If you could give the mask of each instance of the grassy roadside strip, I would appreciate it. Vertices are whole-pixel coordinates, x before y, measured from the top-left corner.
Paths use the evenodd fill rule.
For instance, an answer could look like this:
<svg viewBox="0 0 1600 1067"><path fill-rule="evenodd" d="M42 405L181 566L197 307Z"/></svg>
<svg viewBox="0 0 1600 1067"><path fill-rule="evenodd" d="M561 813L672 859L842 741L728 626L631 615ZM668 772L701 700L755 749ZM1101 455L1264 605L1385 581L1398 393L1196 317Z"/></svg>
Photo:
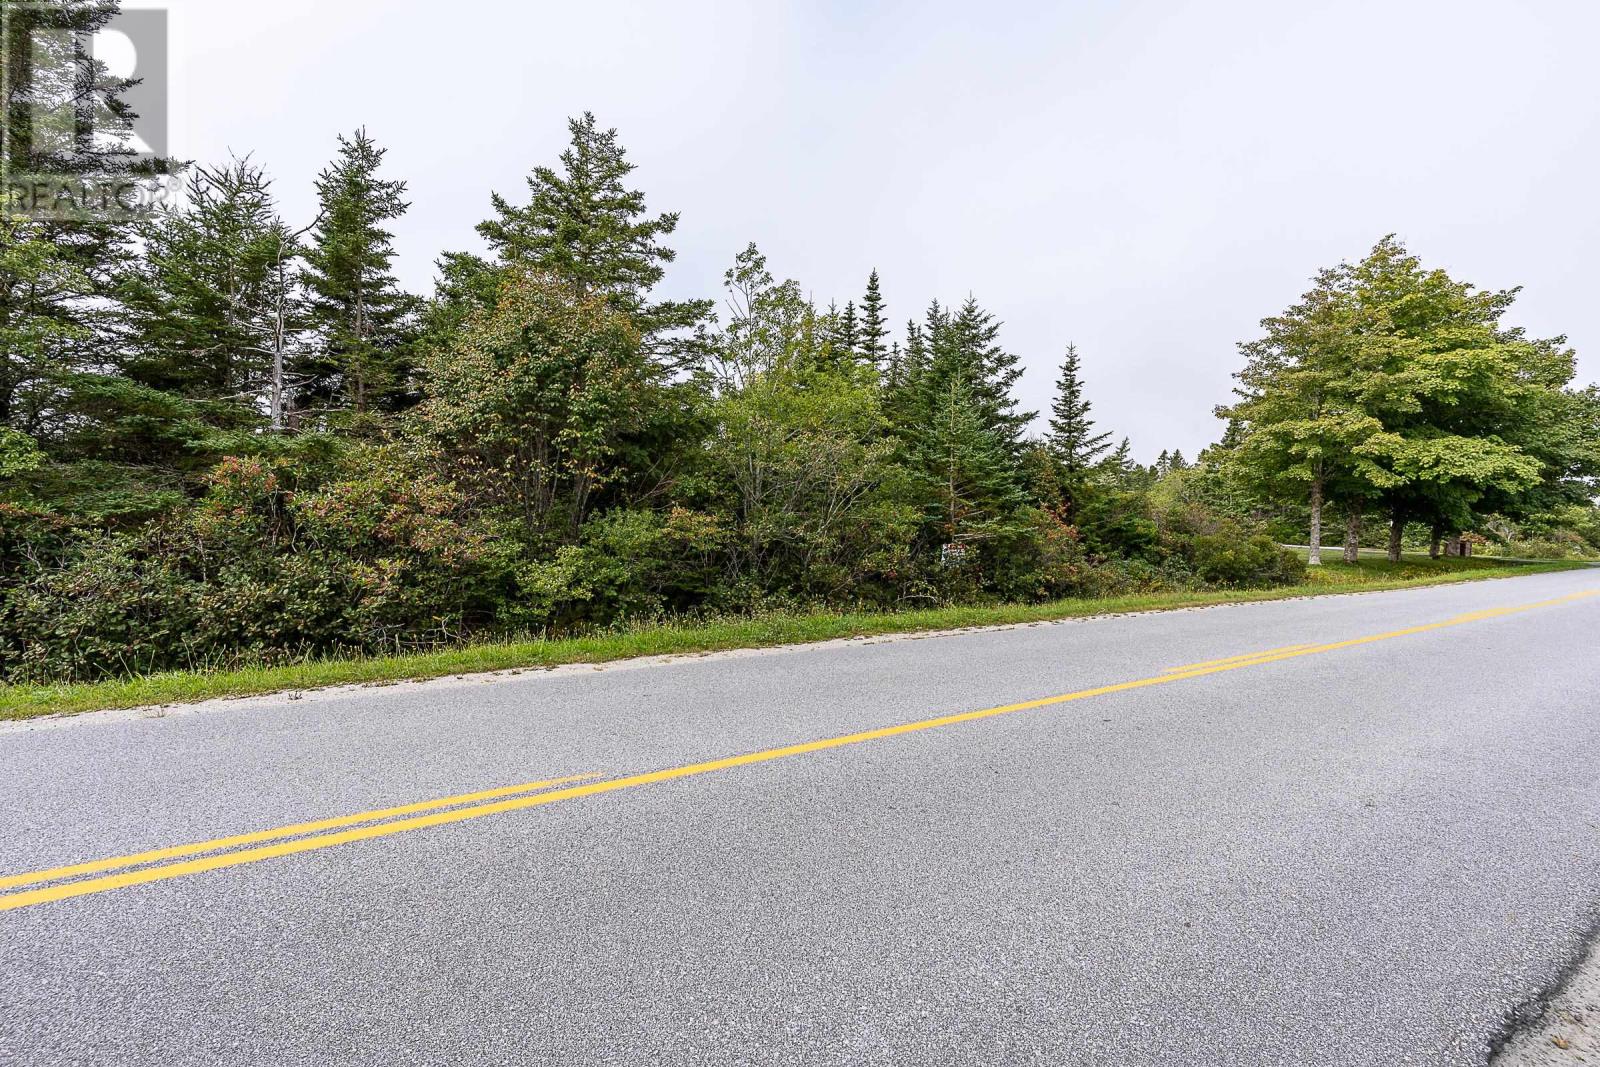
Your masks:
<svg viewBox="0 0 1600 1067"><path fill-rule="evenodd" d="M1581 568L1583 563L1504 564L1485 559L1430 561L1423 557L1396 564L1364 559L1357 564L1332 563L1312 572L1305 583L1279 589L1162 593L1044 603L939 608L892 613L830 614L779 614L709 623L656 625L586 637L485 643L425 653L382 657L337 659L289 665L210 672L172 672L104 682L46 686L0 686L0 720L267 694L349 684L378 684L510 669L606 662L644 656L697 653L814 642L832 639L1049 621L1099 615L1163 610L1342 593L1388 590Z"/></svg>

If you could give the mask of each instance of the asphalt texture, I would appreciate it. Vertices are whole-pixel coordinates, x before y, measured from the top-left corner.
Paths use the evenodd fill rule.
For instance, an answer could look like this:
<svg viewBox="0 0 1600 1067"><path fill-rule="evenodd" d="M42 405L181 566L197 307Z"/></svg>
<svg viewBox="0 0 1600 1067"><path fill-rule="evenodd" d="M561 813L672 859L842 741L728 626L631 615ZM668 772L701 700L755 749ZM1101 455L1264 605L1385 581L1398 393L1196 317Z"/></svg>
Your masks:
<svg viewBox="0 0 1600 1067"><path fill-rule="evenodd" d="M1562 979L1593 937L1600 905L1600 596L1411 635L163 881L0 912L0 1064L39 1064L1482 1064L1514 1014ZM1158 675L1175 666L1295 644L1337 641L1598 589L1600 573L1586 570L1449 586L614 666L266 699L169 712L113 713L0 728L0 874L9 874L587 771L614 777Z"/></svg>

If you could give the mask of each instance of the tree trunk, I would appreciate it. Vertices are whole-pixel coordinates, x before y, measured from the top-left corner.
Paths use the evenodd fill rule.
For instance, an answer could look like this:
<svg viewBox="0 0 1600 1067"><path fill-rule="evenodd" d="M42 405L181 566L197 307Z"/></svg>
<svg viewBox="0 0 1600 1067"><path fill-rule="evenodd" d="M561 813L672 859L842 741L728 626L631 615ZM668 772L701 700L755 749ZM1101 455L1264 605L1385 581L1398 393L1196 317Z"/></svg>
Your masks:
<svg viewBox="0 0 1600 1067"><path fill-rule="evenodd" d="M1359 561L1360 536L1362 523L1361 504L1352 502L1347 507L1343 558L1346 563L1354 564Z"/></svg>
<svg viewBox="0 0 1600 1067"><path fill-rule="evenodd" d="M1441 524L1436 522L1431 529L1431 536L1429 553L1430 559L1436 559L1440 558L1441 552L1441 546L1444 532Z"/></svg>
<svg viewBox="0 0 1600 1067"><path fill-rule="evenodd" d="M1312 566L1320 566L1322 562L1321 554L1323 495L1324 489L1322 476L1320 470L1314 476L1311 488L1309 549L1308 564Z"/></svg>
<svg viewBox="0 0 1600 1067"><path fill-rule="evenodd" d="M1397 508L1391 516L1387 558L1392 563L1400 562L1401 557L1404 522L1402 515Z"/></svg>

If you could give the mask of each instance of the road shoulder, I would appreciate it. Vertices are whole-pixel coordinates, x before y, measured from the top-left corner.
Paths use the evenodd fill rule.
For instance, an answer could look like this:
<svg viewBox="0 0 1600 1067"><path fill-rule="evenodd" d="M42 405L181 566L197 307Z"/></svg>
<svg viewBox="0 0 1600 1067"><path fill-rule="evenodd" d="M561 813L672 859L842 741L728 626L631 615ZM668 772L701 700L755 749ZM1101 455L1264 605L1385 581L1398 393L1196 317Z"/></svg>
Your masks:
<svg viewBox="0 0 1600 1067"><path fill-rule="evenodd" d="M1553 993L1531 1006L1531 1017L1514 1031L1492 1060L1493 1067L1571 1067L1600 1064L1600 944L1591 944L1586 955Z"/></svg>

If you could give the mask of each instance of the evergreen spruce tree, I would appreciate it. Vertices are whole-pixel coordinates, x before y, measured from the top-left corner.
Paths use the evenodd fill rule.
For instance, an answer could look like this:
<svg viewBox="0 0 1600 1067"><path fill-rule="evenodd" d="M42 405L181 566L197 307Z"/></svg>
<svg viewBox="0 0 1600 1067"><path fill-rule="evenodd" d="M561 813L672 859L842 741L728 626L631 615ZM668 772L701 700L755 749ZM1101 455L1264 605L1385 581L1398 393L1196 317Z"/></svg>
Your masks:
<svg viewBox="0 0 1600 1067"><path fill-rule="evenodd" d="M1133 459L1131 453L1131 443L1129 438L1125 436L1113 450L1101 461L1100 466L1119 479L1131 474L1135 471L1138 465Z"/></svg>
<svg viewBox="0 0 1600 1067"><path fill-rule="evenodd" d="M998 346L999 324L970 297L954 315L935 301L927 314L923 328L927 349L926 366L918 376L916 408L930 414L937 398L946 393L952 381L961 381L961 394L969 397L980 424L993 433L1012 457L1020 456L1024 431L1036 412L1018 412L1012 390L1022 373L1019 358Z"/></svg>
<svg viewBox="0 0 1600 1067"><path fill-rule="evenodd" d="M881 294L879 272L875 269L870 272L865 294L862 301L858 333L857 349L863 360L887 372L887 362L890 352L886 342L889 333L885 305Z"/></svg>
<svg viewBox="0 0 1600 1067"><path fill-rule="evenodd" d="M711 314L710 300L649 302L649 291L660 281L676 253L662 242L675 231L680 217L675 213L647 216L645 194L627 187L626 180L634 169L613 129L601 131L593 114L569 120L570 146L561 154L561 170L537 166L527 181L531 197L526 206L516 206L497 193L491 197L496 216L477 227L503 264L535 268L563 279L584 296L597 295L631 317L645 339L647 350L675 360L689 354L690 347L673 333L695 327ZM469 273L458 261L456 273Z"/></svg>
<svg viewBox="0 0 1600 1067"><path fill-rule="evenodd" d="M890 344L883 366L882 386L886 396L892 396L899 387L902 381L905 369L904 364L905 356L899 341L897 340Z"/></svg>
<svg viewBox="0 0 1600 1067"><path fill-rule="evenodd" d="M91 325L81 319L71 300L91 300L97 290L93 279L38 226L24 217L0 214L0 430L7 429L41 439L49 435L60 409L65 376L86 363L95 331Z"/></svg>
<svg viewBox="0 0 1600 1067"><path fill-rule="evenodd" d="M902 385L907 388L913 387L927 369L928 357L926 337L920 325L914 320L908 320L906 324L906 342L902 360ZM938 306L936 301L934 307Z"/></svg>
<svg viewBox="0 0 1600 1067"><path fill-rule="evenodd" d="M945 381L937 393L931 394L927 420L910 433L909 461L924 504L924 518L939 543L969 543L986 541L1017 529L1016 519L1026 503L1014 459L1000 435L984 422L977 399L959 375Z"/></svg>
<svg viewBox="0 0 1600 1067"><path fill-rule="evenodd" d="M63 424L51 448L65 476L92 483L95 502L85 509L133 516L172 508L173 475L199 473L240 440L217 431L255 430L262 425L279 335L277 313L292 301L294 238L276 212L267 177L250 162L235 160L226 167L196 168L189 183L187 203L143 219L136 230L142 255L118 276L113 308L118 328L105 370L62 375L57 411ZM69 466L81 463L96 464L67 475Z"/></svg>
<svg viewBox="0 0 1600 1067"><path fill-rule="evenodd" d="M856 312L853 302L849 302L842 311L835 302L831 302L821 321L821 335L826 347L820 355L825 365L823 369L842 370L853 366L857 363L856 347Z"/></svg>
<svg viewBox="0 0 1600 1067"><path fill-rule="evenodd" d="M1018 414L1009 390L1021 372L1016 359L997 344L998 324L971 299L954 313L934 300L920 325L909 325L900 386L889 404L891 425L900 443L900 453L926 501L925 536L948 542L983 541L1015 529L1019 511L1026 501L1020 464L1022 429L1031 415Z"/></svg>
<svg viewBox="0 0 1600 1067"><path fill-rule="evenodd" d="M79 42L93 38L117 17L121 0L42 0L35 2L6 5L4 24L5 79L0 79L0 102L5 115L7 167L14 174L102 177L155 172L167 169L166 161L140 164L130 143L136 117L124 96L137 82L112 75L104 63L78 51Z"/></svg>
<svg viewBox="0 0 1600 1067"><path fill-rule="evenodd" d="M912 319L906 323L906 337L904 347L896 343L883 383L882 404L891 431L899 433L916 422L921 404L917 385L927 363L926 345L920 326Z"/></svg>
<svg viewBox="0 0 1600 1067"><path fill-rule="evenodd" d="M391 268L394 255L392 235L385 225L403 215L409 206L403 198L407 183L378 177L385 153L361 128L350 139L340 135L338 157L316 180L321 213L311 237L303 279L309 294L309 323L314 333L314 345L295 365L295 407L301 419L347 409L359 416L398 407L406 384L410 320L417 302L401 290Z"/></svg>
<svg viewBox="0 0 1600 1067"><path fill-rule="evenodd" d="M897 388L886 397L886 409L892 426L903 436L925 423L931 415L934 392L939 386L932 380L933 348L930 338L941 329L948 316L938 300L933 300L925 313L922 324L910 319L906 325L906 341Z"/></svg>
<svg viewBox="0 0 1600 1067"><path fill-rule="evenodd" d="M197 401L224 405L211 410L228 421L254 421L268 385L274 342L272 325L287 282L282 271L286 254L292 259L293 240L277 213L267 176L247 160L236 160L226 167L196 169L189 183L186 207L162 212L139 228L143 257L122 279L118 291L127 328L127 355L122 362L121 372L135 384Z"/></svg>
<svg viewBox="0 0 1600 1067"><path fill-rule="evenodd" d="M1094 433L1094 422L1089 417L1091 403L1084 398L1080 369L1080 358L1074 345L1069 344L1062 365L1052 409L1047 444L1065 474L1074 481L1082 476L1109 447L1110 432Z"/></svg>
<svg viewBox="0 0 1600 1067"><path fill-rule="evenodd" d="M78 419L69 400L74 375L101 375L114 370L118 348L114 291L131 260L132 216L30 218L12 209L10 187L0 190L0 258L0 407L0 423L48 442ZM146 182L179 169L171 160L139 159L130 145L135 116L124 97L135 82L113 76L101 60L67 52L108 26L119 12L118 0L43 0L27 3L5 3L0 52L0 126L5 129L3 169L9 176L75 176L106 189L127 180Z"/></svg>

